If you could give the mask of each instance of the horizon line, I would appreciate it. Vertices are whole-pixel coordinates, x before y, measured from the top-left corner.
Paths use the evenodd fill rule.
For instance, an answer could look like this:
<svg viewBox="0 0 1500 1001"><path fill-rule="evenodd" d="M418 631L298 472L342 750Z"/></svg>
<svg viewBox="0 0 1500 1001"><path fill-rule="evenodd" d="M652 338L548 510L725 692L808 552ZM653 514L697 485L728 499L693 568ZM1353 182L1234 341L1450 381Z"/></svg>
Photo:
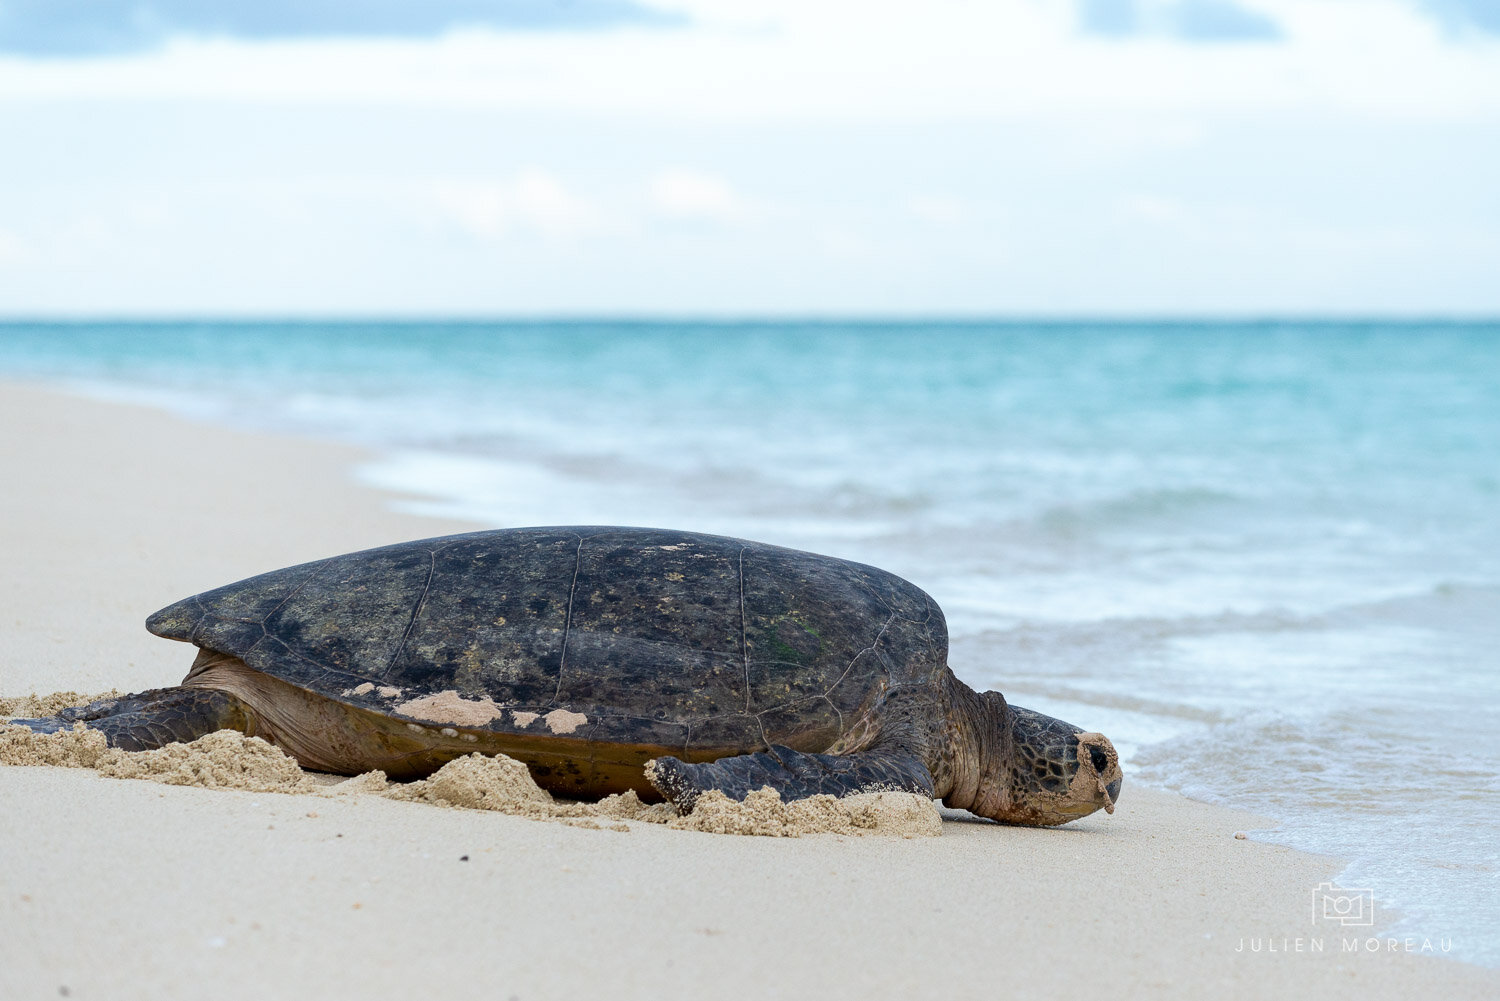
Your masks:
<svg viewBox="0 0 1500 1001"><path fill-rule="evenodd" d="M583 325L587 324L736 326L800 324L815 325L863 324L884 325L935 324L959 326L963 325L1164 324L1180 325L1365 324L1500 324L1500 311L1485 313L1400 312L1370 313L1319 311L1191 313L1062 313L992 312L957 313L822 311L802 313L669 313L638 312L598 313L538 312L497 313L350 313L249 313L35 314L0 315L0 327L18 326L151 325L357 325L368 324L413 325L429 324L462 325L510 324Z"/></svg>

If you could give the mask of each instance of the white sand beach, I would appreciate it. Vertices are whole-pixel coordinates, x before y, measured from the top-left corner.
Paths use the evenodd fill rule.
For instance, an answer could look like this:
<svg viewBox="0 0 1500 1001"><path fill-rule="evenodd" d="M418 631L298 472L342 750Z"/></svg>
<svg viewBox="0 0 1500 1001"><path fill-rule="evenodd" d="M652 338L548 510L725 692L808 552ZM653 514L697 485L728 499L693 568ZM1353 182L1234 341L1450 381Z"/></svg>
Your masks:
<svg viewBox="0 0 1500 1001"><path fill-rule="evenodd" d="M941 837L734 837L640 825L595 829L362 796L330 797L214 790L108 778L84 769L0 766L0 996L8 999L385 998L443 991L496 999L767 998L1492 998L1500 995L1500 973L1421 953L1423 943L1384 937L1390 913L1359 929L1313 921L1313 893L1340 870L1340 862L1234 836L1276 822L1143 788L1127 779L1119 808L1058 829L1011 828L948 814ZM135 690L177 683L192 660L189 648L148 635L142 620L169 601L252 574L357 548L480 527L392 513L389 496L358 486L350 472L363 456L351 447L197 426L146 408L84 399L44 386L0 383L0 554L0 697L59 691Z"/></svg>

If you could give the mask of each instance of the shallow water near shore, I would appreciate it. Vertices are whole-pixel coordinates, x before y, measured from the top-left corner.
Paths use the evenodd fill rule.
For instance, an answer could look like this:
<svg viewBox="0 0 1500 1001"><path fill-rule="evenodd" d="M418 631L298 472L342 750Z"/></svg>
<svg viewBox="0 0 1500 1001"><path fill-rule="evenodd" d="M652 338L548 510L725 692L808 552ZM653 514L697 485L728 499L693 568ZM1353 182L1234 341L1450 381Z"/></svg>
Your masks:
<svg viewBox="0 0 1500 1001"><path fill-rule="evenodd" d="M1500 779L1486 744L1500 726L1500 325L1476 324L510 324L97 324L0 326L0 375L46 379L97 395L160 405L201 420L336 438L368 445L378 457L359 473L368 483L404 493L407 508L495 524L622 523L666 525L752 537L875 563L916 581L948 612L954 669L968 682L1112 736L1126 756L1127 784L1145 782L1281 818L1279 829L1254 835L1350 860L1342 884L1371 890L1403 913L1397 932L1452 940L1454 956L1500 966Z"/></svg>

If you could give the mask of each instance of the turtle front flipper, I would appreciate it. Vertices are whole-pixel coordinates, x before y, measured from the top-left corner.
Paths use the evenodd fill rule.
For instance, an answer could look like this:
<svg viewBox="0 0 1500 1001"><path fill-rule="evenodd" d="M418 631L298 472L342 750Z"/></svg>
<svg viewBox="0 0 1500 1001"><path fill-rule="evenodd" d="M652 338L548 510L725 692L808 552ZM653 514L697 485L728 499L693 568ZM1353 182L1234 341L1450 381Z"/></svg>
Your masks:
<svg viewBox="0 0 1500 1001"><path fill-rule="evenodd" d="M646 775L653 786L684 813L690 812L701 794L714 789L740 802L751 792L766 786L776 790L785 802L825 794L841 797L858 793L882 791L905 791L933 797L934 781L926 765L910 752L870 751L845 755L811 754L772 744L770 750L694 764L667 755L647 762Z"/></svg>
<svg viewBox="0 0 1500 1001"><path fill-rule="evenodd" d="M254 733L254 715L246 704L232 694L212 689L187 687L174 687L152 690L115 699L99 700L87 706L65 709L54 717L9 720L40 733L50 733L68 729L79 723L104 734L109 746L129 751L151 750L174 742L186 742L223 729Z"/></svg>

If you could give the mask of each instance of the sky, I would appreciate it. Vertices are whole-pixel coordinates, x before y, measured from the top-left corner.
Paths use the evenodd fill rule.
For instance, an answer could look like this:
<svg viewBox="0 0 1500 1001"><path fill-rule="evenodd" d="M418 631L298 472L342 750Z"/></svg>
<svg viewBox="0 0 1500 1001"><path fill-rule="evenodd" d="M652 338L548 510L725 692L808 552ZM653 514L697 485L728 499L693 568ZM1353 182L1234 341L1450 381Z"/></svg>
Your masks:
<svg viewBox="0 0 1500 1001"><path fill-rule="evenodd" d="M1496 315L1500 309L1500 6L1497 0L836 0L433 0L420 4L388 0L0 0L0 317L189 316L829 315L1036 316Z"/></svg>

